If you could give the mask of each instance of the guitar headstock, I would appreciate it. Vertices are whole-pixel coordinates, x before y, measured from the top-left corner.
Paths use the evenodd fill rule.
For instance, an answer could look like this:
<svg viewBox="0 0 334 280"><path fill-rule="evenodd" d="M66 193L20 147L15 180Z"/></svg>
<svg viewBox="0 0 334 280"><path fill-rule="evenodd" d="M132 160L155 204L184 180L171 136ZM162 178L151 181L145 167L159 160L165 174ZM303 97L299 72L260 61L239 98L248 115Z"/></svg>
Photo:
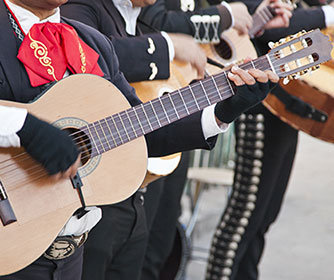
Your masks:
<svg viewBox="0 0 334 280"><path fill-rule="evenodd" d="M269 43L270 51L267 56L270 60L272 66L279 77L286 77L285 81L297 78L302 75L312 71L318 69L320 64L331 59L331 51L333 47L328 37L327 37L318 29L307 32L302 31L294 35L291 35L283 39L276 43Z"/></svg>

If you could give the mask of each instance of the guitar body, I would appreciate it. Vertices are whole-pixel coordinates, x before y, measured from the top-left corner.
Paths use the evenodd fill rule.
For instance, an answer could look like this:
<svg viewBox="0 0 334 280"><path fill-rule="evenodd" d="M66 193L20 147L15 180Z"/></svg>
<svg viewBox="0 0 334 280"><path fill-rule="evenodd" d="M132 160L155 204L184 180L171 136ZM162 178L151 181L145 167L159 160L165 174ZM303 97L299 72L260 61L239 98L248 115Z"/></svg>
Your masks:
<svg viewBox="0 0 334 280"><path fill-rule="evenodd" d="M170 68L170 75L169 79L165 80L158 80L130 83L135 88L137 96L141 99L142 102L146 102L178 89L187 84L182 74L178 72L181 68L182 63L180 61L177 67L175 63L171 63ZM181 159L181 153L176 153L165 157L155 158L149 158L148 161L147 173L142 186L143 187L152 182L163 176L170 174L176 169Z"/></svg>
<svg viewBox="0 0 334 280"><path fill-rule="evenodd" d="M248 56L253 59L257 57L256 51L248 35L239 35L237 31L233 28L221 34L221 39L220 43L216 44L201 44L201 46L204 50L207 56L208 57L226 66L232 63L237 63L241 61ZM208 64L207 65L207 70L211 76L212 75L221 72L221 68Z"/></svg>
<svg viewBox="0 0 334 280"><path fill-rule="evenodd" d="M275 95L271 94L263 101L264 105L274 114L279 117L279 118L293 127L322 140L329 142L334 143L334 89L332 81L334 76L334 69L325 65L321 65L321 67L311 75L302 76L299 80L290 81L287 85L280 84L289 94L293 95L314 106L315 108L327 113L328 117L327 121L323 123L314 120L303 118L286 110L284 105Z"/></svg>
<svg viewBox="0 0 334 280"><path fill-rule="evenodd" d="M37 163L26 155L16 156L22 153L23 149L0 149L0 180L7 193L9 200L18 221L4 227L0 223L0 252L0 275L10 274L24 268L38 258L49 246L75 210L81 206L77 193L73 188L70 180L64 180L54 183ZM23 104L11 102L1 101L1 105L27 108L33 114L62 128L84 126L86 122L93 122L102 118L130 107L126 99L111 83L104 79L93 75L73 75L60 81L45 94L32 104ZM124 200L135 192L142 182L146 172L147 162L147 152L144 136L134 140L93 158L89 159L79 170L83 185L82 189L87 205L94 205L111 204Z"/></svg>

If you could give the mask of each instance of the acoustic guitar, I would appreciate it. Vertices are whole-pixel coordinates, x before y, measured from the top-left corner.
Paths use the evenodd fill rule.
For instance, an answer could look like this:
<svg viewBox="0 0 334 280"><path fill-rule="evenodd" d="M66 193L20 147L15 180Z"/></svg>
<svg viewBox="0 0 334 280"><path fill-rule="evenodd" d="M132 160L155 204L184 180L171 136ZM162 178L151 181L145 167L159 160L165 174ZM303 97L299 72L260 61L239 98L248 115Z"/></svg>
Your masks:
<svg viewBox="0 0 334 280"><path fill-rule="evenodd" d="M240 35L236 29L232 28L222 33L220 37L220 41L216 43L212 44L201 44L201 46L204 50L208 58L210 58L219 63L223 66L228 66L233 63L237 64L241 62L247 56L253 59L257 57L257 54L254 46L250 39L255 37L264 27L267 23L275 17L275 11L269 6L265 6L252 15L253 25L248 34ZM211 75L221 72L221 67L218 67L211 64L207 64L207 72ZM283 2L287 3L294 7L295 7L295 0L292 1L288 0L283 0Z"/></svg>
<svg viewBox="0 0 334 280"><path fill-rule="evenodd" d="M319 117L306 116L302 116L291 111L286 106L275 94L269 94L263 103L273 114L296 129L300 130L312 136L327 142L334 143L334 89L333 85L334 69L334 49L331 54L332 59L326 62L315 72L310 75L303 76L296 80L291 81L287 84L284 84L282 80L279 85L292 96L297 98L308 104L312 110L317 110ZM332 43L334 36L334 27L329 27L321 31L331 39Z"/></svg>
<svg viewBox="0 0 334 280"><path fill-rule="evenodd" d="M29 104L1 101L0 105L21 107L63 129L68 129L80 149L86 151L82 155L82 166L79 170L79 175L82 182L82 190L87 205L97 205L115 203L125 199L135 192L143 181L146 172L147 154L144 135L232 96L235 89L227 78L227 72L224 71L193 84L131 108L123 95L109 81L97 76L86 74L72 75L58 82L37 100ZM47 249L74 211L81 206L77 193L70 180L53 182L41 167L28 156L23 149L17 148L7 149L1 148L0 153L0 199L7 202L17 218L10 223L0 227L0 275L10 274L25 267L34 261ZM271 69L281 77L289 76L330 59L331 45L327 37L318 30L308 33L301 33L282 44L278 43L269 54L239 66L244 69L257 68L263 70ZM303 46L296 52L281 57L280 51L292 45ZM295 65L288 70L283 66L287 64ZM1 212L0 216L5 219L6 213ZM302 59L302 64L295 63Z"/></svg>

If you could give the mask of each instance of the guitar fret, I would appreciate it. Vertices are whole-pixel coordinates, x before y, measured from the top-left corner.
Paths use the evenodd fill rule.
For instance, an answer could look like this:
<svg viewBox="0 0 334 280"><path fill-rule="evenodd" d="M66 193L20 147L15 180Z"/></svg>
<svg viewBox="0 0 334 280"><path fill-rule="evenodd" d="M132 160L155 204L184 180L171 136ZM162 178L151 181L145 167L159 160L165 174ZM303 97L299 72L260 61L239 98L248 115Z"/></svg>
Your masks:
<svg viewBox="0 0 334 280"><path fill-rule="evenodd" d="M102 120L100 120L98 121L101 128L103 134L105 138L108 145L108 148L109 150L112 149L112 145L111 147L110 142L107 135L105 131L105 129L102 124Z"/></svg>
<svg viewBox="0 0 334 280"><path fill-rule="evenodd" d="M122 126L122 128L123 128L128 139L129 142L131 140L129 136L128 132L125 125L124 124L123 120L119 112L117 115L121 122Z"/></svg>
<svg viewBox="0 0 334 280"><path fill-rule="evenodd" d="M182 100L183 103L185 108L188 115L190 115L189 111L188 110L187 106L183 98L182 94L180 90L178 90L179 95Z"/></svg>
<svg viewBox="0 0 334 280"><path fill-rule="evenodd" d="M114 116L112 117L111 118L111 119L118 135L121 142L122 145L124 143L119 130L116 123L114 118L116 117Z"/></svg>
<svg viewBox="0 0 334 280"><path fill-rule="evenodd" d="M104 152L110 149L109 145L108 147L108 142L104 134L101 126L100 125L99 121L95 122L94 121L94 125L95 131L96 131L100 141L102 145L103 151L104 149L103 153Z"/></svg>
<svg viewBox="0 0 334 280"><path fill-rule="evenodd" d="M227 73L225 71L224 74L225 76L231 91L232 91L232 94L235 95L234 89L233 88L228 77Z"/></svg>
<svg viewBox="0 0 334 280"><path fill-rule="evenodd" d="M106 120L106 119L101 120L104 121L110 134L111 138L112 139L114 143L114 147L118 146L117 145L117 144L114 138L113 134L107 121Z"/></svg>
<svg viewBox="0 0 334 280"><path fill-rule="evenodd" d="M268 8L269 7L265 7L263 10L263 14L264 12L267 16L268 18L268 22L269 21L274 17L272 13Z"/></svg>
<svg viewBox="0 0 334 280"><path fill-rule="evenodd" d="M149 126L152 132L154 130L150 122L150 120L146 112L145 108L143 104L141 104L141 107L147 120ZM160 122L159 123L160 125Z"/></svg>
<svg viewBox="0 0 334 280"><path fill-rule="evenodd" d="M134 109L132 111L134 112L137 120L138 120L138 124L139 124L141 131L142 129L142 133L144 136L145 132L145 131L142 125L138 115L136 111L136 107L131 108Z"/></svg>
<svg viewBox="0 0 334 280"><path fill-rule="evenodd" d="M160 97L157 99L159 100L163 110L167 118L168 123L172 123L171 122L166 111L163 103L162 102Z"/></svg>
<svg viewBox="0 0 334 280"><path fill-rule="evenodd" d="M98 153L96 154L100 154L100 151L96 141L97 139L96 134L94 135L90 127L94 125L93 124L89 124L87 127L90 135L91 135L91 139L93 143L93 148L95 145L95 151ZM93 153L92 154L93 156Z"/></svg>
<svg viewBox="0 0 334 280"><path fill-rule="evenodd" d="M255 69L256 68L252 60L250 61L251 63L253 68Z"/></svg>
<svg viewBox="0 0 334 280"><path fill-rule="evenodd" d="M200 109L200 108L198 104L195 96L191 86L189 84L188 88L189 88L195 102L195 103L197 107L199 111Z"/></svg>
<svg viewBox="0 0 334 280"><path fill-rule="evenodd" d="M128 118L133 131L134 131L135 137L136 139L138 136L132 122L127 110L125 112Z"/></svg>
<svg viewBox="0 0 334 280"><path fill-rule="evenodd" d="M258 15L260 16L260 20L261 18L264 24L265 24L271 19L265 18L267 17L266 13L262 10L261 9L258 13Z"/></svg>
<svg viewBox="0 0 334 280"><path fill-rule="evenodd" d="M159 125L159 127L163 127L162 126L156 112L154 107L151 101L149 101L149 103L153 111L155 118L156 118Z"/></svg>
<svg viewBox="0 0 334 280"><path fill-rule="evenodd" d="M217 91L219 96L221 97L221 94L219 90L215 80L213 76L211 76L213 82Z"/></svg>
<svg viewBox="0 0 334 280"><path fill-rule="evenodd" d="M170 96L171 95L168 95L160 97L160 102L164 109L167 114L168 112L169 123L170 123L176 120L179 120L179 117L176 111L176 107L174 105L173 101Z"/></svg>
<svg viewBox="0 0 334 280"><path fill-rule="evenodd" d="M201 86L205 96L208 102L209 106L212 105L211 101L210 101L206 91L204 88L202 81L199 81L199 82Z"/></svg>
<svg viewBox="0 0 334 280"><path fill-rule="evenodd" d="M168 96L171 102L173 108L177 117L177 119L180 119L180 117L176 109L175 105L173 101L173 99L172 99L170 94L168 94Z"/></svg>

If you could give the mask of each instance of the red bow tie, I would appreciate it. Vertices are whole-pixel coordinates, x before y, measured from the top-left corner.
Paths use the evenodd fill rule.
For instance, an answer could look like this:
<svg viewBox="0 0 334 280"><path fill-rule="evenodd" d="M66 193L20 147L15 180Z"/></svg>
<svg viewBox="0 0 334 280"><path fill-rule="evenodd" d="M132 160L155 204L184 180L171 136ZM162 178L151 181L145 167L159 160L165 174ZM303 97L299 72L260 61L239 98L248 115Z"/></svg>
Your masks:
<svg viewBox="0 0 334 280"><path fill-rule="evenodd" d="M24 39L19 50L17 58L23 63L30 79L31 85L34 87L42 85L53 81L57 81L62 79L67 68L73 73L88 73L100 76L104 75L97 62L99 57L97 53L80 39L74 28L66 24L45 22L47 23L36 24L32 27Z"/></svg>

